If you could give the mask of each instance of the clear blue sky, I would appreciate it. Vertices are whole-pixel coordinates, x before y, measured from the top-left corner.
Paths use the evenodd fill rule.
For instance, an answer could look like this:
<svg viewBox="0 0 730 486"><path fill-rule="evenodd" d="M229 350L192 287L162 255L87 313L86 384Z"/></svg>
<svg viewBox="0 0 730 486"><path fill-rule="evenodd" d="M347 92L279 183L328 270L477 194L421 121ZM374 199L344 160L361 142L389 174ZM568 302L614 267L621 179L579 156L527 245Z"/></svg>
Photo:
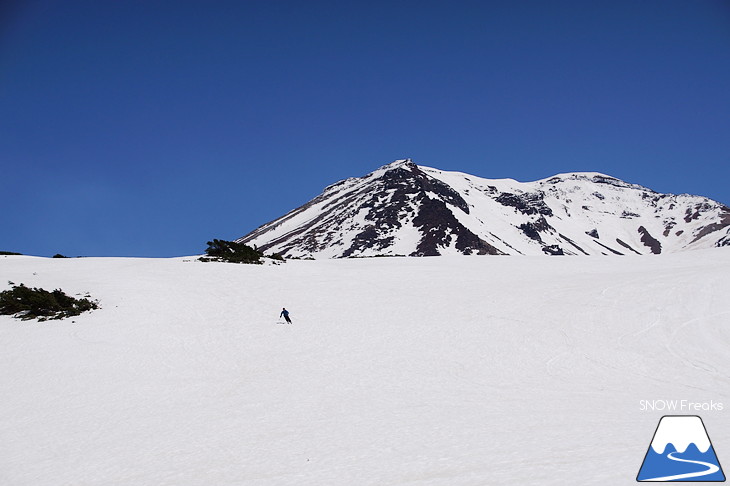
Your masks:
<svg viewBox="0 0 730 486"><path fill-rule="evenodd" d="M38 255L171 256L201 253L211 238L235 239L315 197L326 185L347 177L361 176L395 159L410 157L420 164L492 178L534 180L569 171L598 171L663 192L699 194L730 205L730 2L709 0L503 1L172 1L18 1L0 3L0 249Z"/></svg>

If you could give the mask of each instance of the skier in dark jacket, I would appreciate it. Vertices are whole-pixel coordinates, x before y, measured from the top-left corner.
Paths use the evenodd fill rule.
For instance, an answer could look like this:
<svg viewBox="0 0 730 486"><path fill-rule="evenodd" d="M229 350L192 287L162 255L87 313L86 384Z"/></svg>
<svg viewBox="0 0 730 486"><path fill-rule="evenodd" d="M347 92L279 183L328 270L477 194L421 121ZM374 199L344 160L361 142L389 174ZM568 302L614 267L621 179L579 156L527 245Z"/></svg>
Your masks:
<svg viewBox="0 0 730 486"><path fill-rule="evenodd" d="M284 307L280 314L280 318L282 315L288 324L292 324L292 322L290 318L289 317L289 311L286 310Z"/></svg>

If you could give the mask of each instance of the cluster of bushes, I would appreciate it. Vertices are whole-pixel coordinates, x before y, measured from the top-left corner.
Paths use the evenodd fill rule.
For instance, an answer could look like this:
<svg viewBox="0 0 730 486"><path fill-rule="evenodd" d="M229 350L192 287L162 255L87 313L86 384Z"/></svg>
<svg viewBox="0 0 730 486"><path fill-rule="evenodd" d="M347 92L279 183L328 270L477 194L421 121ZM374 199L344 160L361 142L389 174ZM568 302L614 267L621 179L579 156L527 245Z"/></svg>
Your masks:
<svg viewBox="0 0 730 486"><path fill-rule="evenodd" d="M219 261L235 263L258 264L262 264L261 258L266 257L281 261L285 261L279 254L265 255L255 247L251 247L242 243L215 239L212 241L207 242L208 247L205 252L207 256L200 258L200 261Z"/></svg>
<svg viewBox="0 0 730 486"><path fill-rule="evenodd" d="M17 256L22 255L24 254L14 252L6 251L0 251L0 256L11 256L9 255ZM53 256L53 258L68 258L68 257L59 253L58 253Z"/></svg>
<svg viewBox="0 0 730 486"><path fill-rule="evenodd" d="M35 319L42 321L53 319L61 319L78 315L83 312L98 309L98 302L90 300L88 295L84 298L79 299L69 296L59 289L50 292L39 288L28 288L24 284L16 285L10 284L14 286L9 290L0 292L0 314L7 315L13 315L24 320Z"/></svg>

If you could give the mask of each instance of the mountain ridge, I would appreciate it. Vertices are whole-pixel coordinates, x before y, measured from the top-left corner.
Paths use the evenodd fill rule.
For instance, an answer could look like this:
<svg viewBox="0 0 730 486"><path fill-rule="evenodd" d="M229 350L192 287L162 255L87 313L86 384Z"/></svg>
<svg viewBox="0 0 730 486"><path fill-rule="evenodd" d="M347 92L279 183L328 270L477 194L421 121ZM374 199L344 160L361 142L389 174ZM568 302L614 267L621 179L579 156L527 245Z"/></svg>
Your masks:
<svg viewBox="0 0 730 486"><path fill-rule="evenodd" d="M446 171L415 164L411 159L401 159L385 165L364 176L344 179L326 187L319 196L279 218L263 225L237 240L288 257L337 258L373 256L431 256L453 254L502 255L595 255L655 254L718 246L730 246L730 207L701 196L664 194L599 172L568 172L531 182L519 182L512 179L488 179L460 172Z"/></svg>

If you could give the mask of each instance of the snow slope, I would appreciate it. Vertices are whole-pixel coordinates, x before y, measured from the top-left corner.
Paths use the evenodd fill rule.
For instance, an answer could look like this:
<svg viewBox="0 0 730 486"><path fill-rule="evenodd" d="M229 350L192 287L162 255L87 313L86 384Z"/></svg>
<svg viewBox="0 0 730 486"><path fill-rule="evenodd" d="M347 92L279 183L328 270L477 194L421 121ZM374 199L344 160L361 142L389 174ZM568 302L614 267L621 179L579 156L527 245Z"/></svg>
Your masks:
<svg viewBox="0 0 730 486"><path fill-rule="evenodd" d="M0 315L0 484L17 486L108 485L554 485L632 485L663 411L641 411L640 400L678 399L697 403L724 402L724 411L689 411L702 417L721 463L730 463L730 352L730 250L721 248L655 256L547 258L539 257L488 257L393 258L293 261L277 266L251 266L166 259L0 257L0 289L9 281L74 293L90 292L103 308L70 321L22 322ZM294 326L276 324L282 305L290 309Z"/></svg>

